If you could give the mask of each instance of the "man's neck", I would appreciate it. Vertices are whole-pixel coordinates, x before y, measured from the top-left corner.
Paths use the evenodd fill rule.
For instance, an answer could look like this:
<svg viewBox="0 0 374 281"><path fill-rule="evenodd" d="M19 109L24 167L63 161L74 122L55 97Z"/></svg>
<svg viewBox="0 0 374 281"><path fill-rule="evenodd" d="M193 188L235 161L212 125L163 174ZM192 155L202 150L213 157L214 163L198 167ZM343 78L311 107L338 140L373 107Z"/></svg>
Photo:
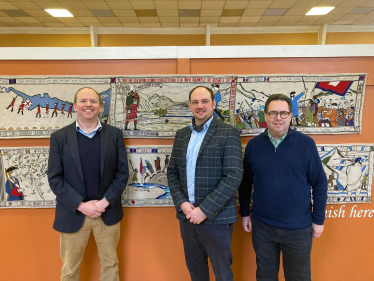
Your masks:
<svg viewBox="0 0 374 281"><path fill-rule="evenodd" d="M78 119L77 121L79 125L80 128L86 132L89 133L93 130L98 126L98 119L90 121L82 121Z"/></svg>

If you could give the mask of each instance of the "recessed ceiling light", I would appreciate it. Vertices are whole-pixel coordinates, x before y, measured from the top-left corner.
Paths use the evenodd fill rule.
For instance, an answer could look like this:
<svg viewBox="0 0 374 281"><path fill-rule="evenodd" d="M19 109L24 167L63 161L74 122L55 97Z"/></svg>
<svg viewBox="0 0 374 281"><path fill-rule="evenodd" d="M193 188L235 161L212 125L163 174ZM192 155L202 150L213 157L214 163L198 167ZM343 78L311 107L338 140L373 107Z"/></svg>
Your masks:
<svg viewBox="0 0 374 281"><path fill-rule="evenodd" d="M315 7L311 9L306 15L325 15L335 8L336 7Z"/></svg>
<svg viewBox="0 0 374 281"><path fill-rule="evenodd" d="M70 12L65 9L45 9L45 11L54 17L74 17Z"/></svg>

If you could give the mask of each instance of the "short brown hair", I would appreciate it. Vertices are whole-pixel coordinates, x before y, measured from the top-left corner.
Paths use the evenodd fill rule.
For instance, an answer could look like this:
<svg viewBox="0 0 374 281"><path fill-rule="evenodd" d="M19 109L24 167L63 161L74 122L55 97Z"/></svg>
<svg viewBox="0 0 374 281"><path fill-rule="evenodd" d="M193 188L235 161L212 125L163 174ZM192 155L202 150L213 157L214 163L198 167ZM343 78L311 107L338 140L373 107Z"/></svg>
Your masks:
<svg viewBox="0 0 374 281"><path fill-rule="evenodd" d="M212 90L212 89L209 88L205 86L199 85L201 86L197 86L192 89L189 93L189 100L191 103L191 96L194 91L198 88L205 88L210 93L212 101L213 103L214 98L214 94Z"/></svg>
<svg viewBox="0 0 374 281"><path fill-rule="evenodd" d="M101 97L97 91L90 87L82 87L84 88L80 88L76 93L74 99L74 104L76 104L77 100L77 96L80 91L84 89L90 89L94 91L97 95L99 99L99 103L102 107L103 103L103 102L101 98Z"/></svg>
<svg viewBox="0 0 374 281"><path fill-rule="evenodd" d="M289 111L290 112L292 113L292 103L289 97L283 94L273 94L266 100L265 107L265 113L268 113L268 108L271 101L279 100L284 101L286 101L288 103Z"/></svg>

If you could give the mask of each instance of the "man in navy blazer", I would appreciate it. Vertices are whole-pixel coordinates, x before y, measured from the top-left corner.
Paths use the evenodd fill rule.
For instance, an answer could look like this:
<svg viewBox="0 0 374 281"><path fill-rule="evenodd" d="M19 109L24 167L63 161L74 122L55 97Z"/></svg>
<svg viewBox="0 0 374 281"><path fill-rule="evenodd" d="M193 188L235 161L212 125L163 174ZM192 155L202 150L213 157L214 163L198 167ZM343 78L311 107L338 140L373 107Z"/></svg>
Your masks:
<svg viewBox="0 0 374 281"><path fill-rule="evenodd" d="M126 150L121 130L106 124L101 124L98 118L102 108L101 96L91 88L82 88L76 94L74 100L74 108L78 116L77 121L61 129L52 134L50 140L50 152L48 166L48 178L51 189L56 196L57 201L53 228L60 232L62 266L61 280L79 280L79 269L91 231L93 231L97 245L101 264L101 280L119 280L118 271L118 260L116 250L120 235L120 222L123 216L121 196L127 184L128 178L128 167Z"/></svg>
<svg viewBox="0 0 374 281"><path fill-rule="evenodd" d="M233 227L233 223L237 221L236 199L235 194L240 184L243 172L242 153L239 131L234 127L223 122L219 122L212 114L215 107L214 95L211 89L200 86L193 89L189 95L190 102L189 107L194 117L190 126L182 129L177 132L168 169L168 180L169 186L177 212L177 217L180 221L180 228L184 247L186 264L192 281L209 281L208 256L210 260L217 281L233 281L231 266L232 262L231 243Z"/></svg>

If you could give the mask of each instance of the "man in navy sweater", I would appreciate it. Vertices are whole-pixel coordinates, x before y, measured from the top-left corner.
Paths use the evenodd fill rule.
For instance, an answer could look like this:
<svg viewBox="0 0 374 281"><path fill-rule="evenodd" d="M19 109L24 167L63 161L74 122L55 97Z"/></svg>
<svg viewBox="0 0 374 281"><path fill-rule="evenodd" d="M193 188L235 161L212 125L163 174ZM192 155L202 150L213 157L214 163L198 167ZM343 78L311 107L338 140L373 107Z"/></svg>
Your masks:
<svg viewBox="0 0 374 281"><path fill-rule="evenodd" d="M284 274L286 281L292 281L311 280L310 255L312 244L312 238L319 238L324 228L325 212L327 196L327 179L322 166L316 146L312 138L289 128L292 115L292 102L286 95L276 94L269 97L265 105L265 117L268 129L263 133L249 141L246 148L244 160L244 173L242 183L239 190L240 211L243 229L248 232L252 231L253 246L256 253L257 272L256 272L257 280L278 280L278 276L280 260L280 252L282 252ZM249 206L252 198L253 202L250 218ZM254 189L252 195L252 183Z"/></svg>
<svg viewBox="0 0 374 281"><path fill-rule="evenodd" d="M48 166L48 178L51 189L56 196L57 201L53 228L60 232L60 252L63 264L61 275L61 281L79 280L79 269L91 231L93 232L97 245L101 266L101 275L100 280L119 280L118 269L118 260L116 250L120 235L120 222L123 217L123 210L121 200L121 196L127 184L128 178L128 166L125 146L121 130L106 124L101 124L98 117L102 107L102 102L99 94L91 88L83 88L76 93L74 101L74 109L78 116L75 122L53 133L50 140L50 152Z"/></svg>

